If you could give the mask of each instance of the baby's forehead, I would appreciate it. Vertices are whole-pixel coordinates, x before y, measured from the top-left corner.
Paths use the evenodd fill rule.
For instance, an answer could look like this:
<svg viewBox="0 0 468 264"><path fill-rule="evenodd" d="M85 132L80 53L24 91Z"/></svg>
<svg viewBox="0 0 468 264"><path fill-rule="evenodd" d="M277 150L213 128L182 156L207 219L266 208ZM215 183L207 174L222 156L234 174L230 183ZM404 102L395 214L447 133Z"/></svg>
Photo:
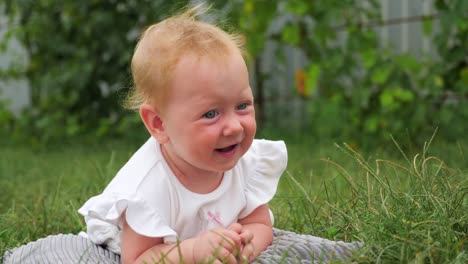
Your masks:
<svg viewBox="0 0 468 264"><path fill-rule="evenodd" d="M244 39L240 35L228 33L215 25L199 21L189 14L172 17L147 28L141 36L132 58L132 73L137 93L141 101L147 101L162 102L166 97L174 78L174 73L180 61L185 58L190 57L196 61L207 61L211 64L216 65L215 69L223 67L228 61L230 56L234 53L245 55L244 46Z"/></svg>

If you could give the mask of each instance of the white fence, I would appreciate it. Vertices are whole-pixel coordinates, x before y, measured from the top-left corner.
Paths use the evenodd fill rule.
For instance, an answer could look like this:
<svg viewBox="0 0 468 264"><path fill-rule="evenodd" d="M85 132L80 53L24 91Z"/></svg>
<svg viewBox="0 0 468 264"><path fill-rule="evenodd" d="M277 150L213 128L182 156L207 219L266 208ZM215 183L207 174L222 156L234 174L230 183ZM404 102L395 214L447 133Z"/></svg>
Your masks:
<svg viewBox="0 0 468 264"><path fill-rule="evenodd" d="M433 8L434 0L381 0L382 14L383 20L387 21L388 25L380 27L379 31L383 43L388 43L401 52L410 52L419 55L422 53L429 53L434 54L434 48L429 37L424 36L422 28L423 27L421 18L427 16L435 15L436 10ZM437 30L437 23L433 23L434 29Z"/></svg>
<svg viewBox="0 0 468 264"><path fill-rule="evenodd" d="M286 64L278 64L274 62L275 55L277 47L272 43L267 43L263 56L261 66L262 72L268 76L264 83L264 117L269 127L276 127L280 126L292 129L300 128L312 121L307 119L307 106L310 102L294 96L295 90L295 72L300 69L303 69L307 62L305 57L300 50L289 47L283 47L286 60ZM380 0L381 4L381 12L383 23L371 25L378 33L381 45L392 49L398 53L411 53L418 57L426 56L436 57L435 48L431 41L431 36L425 36L423 30L423 19L429 17L432 22L433 33L437 31L437 20L436 11L433 6L435 0Z"/></svg>
<svg viewBox="0 0 468 264"><path fill-rule="evenodd" d="M18 112L23 108L29 105L29 93L30 89L26 79L23 78L15 80L9 79L2 79L0 74L0 100L4 101L6 100L10 109L14 112ZM0 49L0 71L4 71L14 64L21 65L25 65L28 63L26 53L21 44L16 38L11 38L7 43L4 50ZM0 43L4 40L7 29L7 20L4 11L4 7L0 2Z"/></svg>

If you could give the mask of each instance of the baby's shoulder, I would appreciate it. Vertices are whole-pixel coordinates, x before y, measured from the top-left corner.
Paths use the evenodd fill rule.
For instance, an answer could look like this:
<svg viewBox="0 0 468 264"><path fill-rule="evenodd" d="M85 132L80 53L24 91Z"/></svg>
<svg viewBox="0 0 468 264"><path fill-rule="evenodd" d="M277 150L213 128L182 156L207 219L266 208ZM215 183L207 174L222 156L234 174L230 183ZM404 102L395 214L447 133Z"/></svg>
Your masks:
<svg viewBox="0 0 468 264"><path fill-rule="evenodd" d="M131 193L139 192L147 186L161 186L164 188L168 173L162 162L162 156L159 150L159 143L151 137L143 146L139 148L127 162L118 172L114 178L109 184L106 189L106 191Z"/></svg>
<svg viewBox="0 0 468 264"><path fill-rule="evenodd" d="M256 162L270 162L275 160L278 161L282 161L287 162L287 149L284 141L278 140L280 141L275 141L263 139L255 139L249 149L246 153L243 158L244 161L250 161L254 160Z"/></svg>
<svg viewBox="0 0 468 264"><path fill-rule="evenodd" d="M247 177L251 177L255 175L264 174L276 174L281 173L286 168L287 164L287 151L285 143L282 141L274 141L262 139L255 139L251 146L244 156L242 157L237 166L240 173L244 174Z"/></svg>

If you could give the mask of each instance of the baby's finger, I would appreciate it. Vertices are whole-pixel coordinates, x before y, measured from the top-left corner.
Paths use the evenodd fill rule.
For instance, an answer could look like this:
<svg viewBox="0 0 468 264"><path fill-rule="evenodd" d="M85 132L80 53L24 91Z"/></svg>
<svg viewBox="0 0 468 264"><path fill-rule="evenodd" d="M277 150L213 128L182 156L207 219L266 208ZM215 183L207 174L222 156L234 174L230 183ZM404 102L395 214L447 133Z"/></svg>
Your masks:
<svg viewBox="0 0 468 264"><path fill-rule="evenodd" d="M254 251L255 251L252 243L250 243L245 245L243 250L242 253L242 258L248 261L249 262L253 261L255 257L254 255Z"/></svg>
<svg viewBox="0 0 468 264"><path fill-rule="evenodd" d="M235 257L231 252L224 248L220 248L216 250L215 255L216 259L222 262L223 263L227 263L236 264L237 262Z"/></svg>
<svg viewBox="0 0 468 264"><path fill-rule="evenodd" d="M242 229L242 225L238 223L235 223L231 224L228 228L228 229L233 231L239 234L241 233Z"/></svg>
<svg viewBox="0 0 468 264"><path fill-rule="evenodd" d="M240 235L242 243L245 244L249 243L253 238L254 236L252 232L250 230L246 229L240 234Z"/></svg>
<svg viewBox="0 0 468 264"><path fill-rule="evenodd" d="M235 252L236 246L232 240L228 238L224 237L223 236L222 241L219 242L219 246L225 249L230 252Z"/></svg>
<svg viewBox="0 0 468 264"><path fill-rule="evenodd" d="M223 229L222 235L224 236L223 240L226 240L222 242L231 242L232 249L239 249L242 244L241 237L239 234L231 230L226 230L228 229L224 230ZM231 251L232 253L232 250Z"/></svg>
<svg viewBox="0 0 468 264"><path fill-rule="evenodd" d="M215 244L221 246L225 247L230 248L231 252L233 249L237 248L242 244L241 241L240 235L231 230L223 229L216 229L211 231L213 235L217 237Z"/></svg>

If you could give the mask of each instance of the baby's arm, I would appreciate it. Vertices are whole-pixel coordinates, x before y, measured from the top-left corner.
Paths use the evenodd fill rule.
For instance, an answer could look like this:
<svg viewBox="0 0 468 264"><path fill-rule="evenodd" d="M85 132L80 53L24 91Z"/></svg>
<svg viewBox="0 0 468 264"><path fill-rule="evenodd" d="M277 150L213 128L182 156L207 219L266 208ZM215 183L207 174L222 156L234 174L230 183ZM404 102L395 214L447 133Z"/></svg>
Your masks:
<svg viewBox="0 0 468 264"><path fill-rule="evenodd" d="M236 263L237 248L240 248L241 242L240 235L234 231L220 228L212 230L198 237L180 241L179 244L164 244L162 238L154 238L143 236L138 234L130 228L124 218L121 242L121 256L123 264L134 263L193 263L205 262L211 260L215 261L211 263Z"/></svg>
<svg viewBox="0 0 468 264"><path fill-rule="evenodd" d="M272 243L273 239L273 235L272 224L270 219L269 208L267 204L264 204L255 209L251 214L244 218L239 220L239 222L242 226L241 233L240 233L244 246L242 253L250 262L256 257L263 251Z"/></svg>

